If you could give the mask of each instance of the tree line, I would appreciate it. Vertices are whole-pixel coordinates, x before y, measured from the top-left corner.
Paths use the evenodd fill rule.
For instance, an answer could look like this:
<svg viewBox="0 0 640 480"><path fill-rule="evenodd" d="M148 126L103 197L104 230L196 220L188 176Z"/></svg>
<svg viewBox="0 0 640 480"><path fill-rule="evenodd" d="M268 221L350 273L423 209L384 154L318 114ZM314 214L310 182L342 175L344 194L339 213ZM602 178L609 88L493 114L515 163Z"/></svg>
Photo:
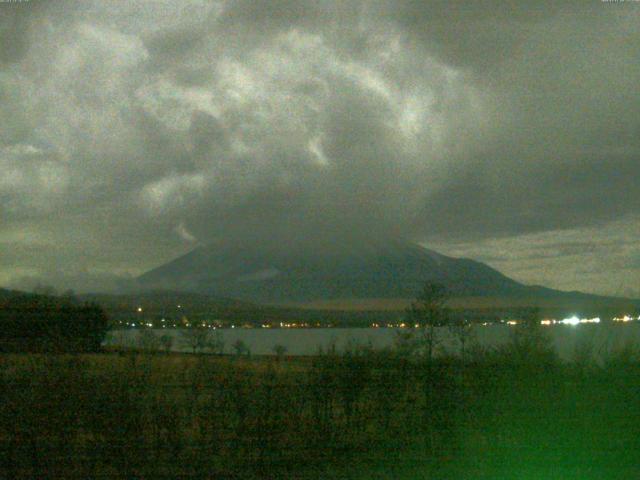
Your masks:
<svg viewBox="0 0 640 480"><path fill-rule="evenodd" d="M108 328L108 319L102 308L98 305L78 302L71 296L65 297L56 297L33 294L15 294L7 297L0 302L0 351L85 352L96 352L100 350Z"/></svg>
<svg viewBox="0 0 640 480"><path fill-rule="evenodd" d="M640 361L636 350L615 351L600 364L582 350L573 363L561 363L542 329L531 324L516 327L509 344L493 349L483 349L471 342L465 356L430 356L428 329L415 329L413 338L399 337L396 347L380 351L354 342L341 352L329 347L311 358L192 355L151 355L133 351L118 355L44 355L0 356L0 476L8 478L351 478L358 475L398 478L633 478L640 460L640 402L635 394L640 384Z"/></svg>

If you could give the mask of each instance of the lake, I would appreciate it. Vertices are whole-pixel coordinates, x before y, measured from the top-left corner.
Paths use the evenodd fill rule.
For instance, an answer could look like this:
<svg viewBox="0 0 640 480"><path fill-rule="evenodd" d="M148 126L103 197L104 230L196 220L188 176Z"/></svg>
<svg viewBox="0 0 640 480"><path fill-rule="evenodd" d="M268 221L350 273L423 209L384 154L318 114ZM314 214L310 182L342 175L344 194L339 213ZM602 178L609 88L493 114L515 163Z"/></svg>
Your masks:
<svg viewBox="0 0 640 480"><path fill-rule="evenodd" d="M224 353L233 353L233 344L238 340L243 341L254 355L273 355L273 347L280 344L287 348L287 355L315 355L319 348L326 349L334 344L339 352L350 344L371 345L375 350L393 346L398 332L405 329L387 328L255 328L251 329L235 328L211 330L212 336L220 334L224 342ZM622 324L612 323L569 325L555 325L542 327L548 334L561 358L565 360L572 360L576 351L591 345L596 356L601 358L611 352L631 345L640 346L640 322L630 322ZM515 327L502 324L473 326L473 336L478 344L488 347L496 347L508 341ZM109 331L104 346L119 346L136 347L139 329ZM190 351L178 329L153 329L157 336L169 335L174 338L172 350L177 351ZM444 328L438 331L442 339L440 351L455 353L459 351L459 346L448 330Z"/></svg>

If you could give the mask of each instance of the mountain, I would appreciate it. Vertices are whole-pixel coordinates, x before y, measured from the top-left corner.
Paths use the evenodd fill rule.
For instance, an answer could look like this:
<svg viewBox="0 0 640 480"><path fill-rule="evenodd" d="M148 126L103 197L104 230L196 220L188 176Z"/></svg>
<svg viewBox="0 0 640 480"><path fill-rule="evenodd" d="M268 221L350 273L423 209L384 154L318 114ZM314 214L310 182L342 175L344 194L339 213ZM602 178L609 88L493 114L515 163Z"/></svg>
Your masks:
<svg viewBox="0 0 640 480"><path fill-rule="evenodd" d="M591 295L563 292L536 286L527 286L509 278L485 264L469 259L449 257L411 242L400 240L371 241L347 243L329 248L302 249L296 248L286 251L273 245L249 249L239 245L200 246L189 253L138 277L138 285L144 288L161 288L195 292L221 297L234 298L272 304L289 304L344 299L405 299L414 297L424 282L429 280L444 283L456 297L491 297L534 298Z"/></svg>
<svg viewBox="0 0 640 480"><path fill-rule="evenodd" d="M46 295L41 295L29 292L0 288L0 308L4 308L6 304L37 302L55 302L57 298Z"/></svg>
<svg viewBox="0 0 640 480"><path fill-rule="evenodd" d="M186 310L229 310L253 307L252 304L234 299L212 297L208 295L190 292L183 292L164 290L152 290L134 293L113 294L101 293L82 294L77 297L80 301L99 304L109 311L116 310L133 311L139 307L160 311L176 309L177 305Z"/></svg>

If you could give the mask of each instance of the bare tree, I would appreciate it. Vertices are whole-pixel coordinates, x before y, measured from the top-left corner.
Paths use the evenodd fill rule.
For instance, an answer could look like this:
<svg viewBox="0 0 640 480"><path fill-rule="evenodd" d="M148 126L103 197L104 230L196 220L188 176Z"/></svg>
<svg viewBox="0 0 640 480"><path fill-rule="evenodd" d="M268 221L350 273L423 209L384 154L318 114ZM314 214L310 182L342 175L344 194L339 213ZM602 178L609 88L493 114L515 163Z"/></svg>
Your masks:
<svg viewBox="0 0 640 480"><path fill-rule="evenodd" d="M449 323L450 319L449 310L446 305L449 298L449 294L445 286L441 284L433 282L426 282L423 287L420 293L412 303L407 312L408 319L414 324L418 325L420 334L418 340L419 344L424 347L427 360L431 362L435 353L436 348L440 342L438 328L445 326Z"/></svg>
<svg viewBox="0 0 640 480"><path fill-rule="evenodd" d="M475 333L470 322L462 316L461 318L451 319L448 323L449 330L453 336L458 341L460 348L460 354L463 366L466 362L466 353L469 342L473 341Z"/></svg>
<svg viewBox="0 0 640 480"><path fill-rule="evenodd" d="M152 351L157 350L159 346L159 339L151 328L141 328L138 332L137 338L137 342L138 346L141 350Z"/></svg>
<svg viewBox="0 0 640 480"><path fill-rule="evenodd" d="M524 362L539 361L543 359L552 360L555 356L551 340L541 326L540 321L540 309L537 307L530 307L522 310L521 314L521 318L519 322L512 331L510 347L512 351L512 359Z"/></svg>
<svg viewBox="0 0 640 480"><path fill-rule="evenodd" d="M213 337L207 342L206 349L212 352L212 353L221 355L224 351L225 342L222 334L219 330L215 330Z"/></svg>
<svg viewBox="0 0 640 480"><path fill-rule="evenodd" d="M232 346L237 356L241 356L241 355L245 354L248 356L250 355L250 351L246 344L241 340L239 339L234 342Z"/></svg>
<svg viewBox="0 0 640 480"><path fill-rule="evenodd" d="M173 345L173 337L167 334L165 334L160 337L160 342L166 354L170 352Z"/></svg>
<svg viewBox="0 0 640 480"><path fill-rule="evenodd" d="M272 347L272 350L275 354L279 362L282 359L287 350L286 346L279 344L277 344Z"/></svg>
<svg viewBox="0 0 640 480"><path fill-rule="evenodd" d="M200 352L208 346L210 330L205 326L195 324L189 327L181 329L180 333L181 335L181 340L184 345L192 349L193 354Z"/></svg>

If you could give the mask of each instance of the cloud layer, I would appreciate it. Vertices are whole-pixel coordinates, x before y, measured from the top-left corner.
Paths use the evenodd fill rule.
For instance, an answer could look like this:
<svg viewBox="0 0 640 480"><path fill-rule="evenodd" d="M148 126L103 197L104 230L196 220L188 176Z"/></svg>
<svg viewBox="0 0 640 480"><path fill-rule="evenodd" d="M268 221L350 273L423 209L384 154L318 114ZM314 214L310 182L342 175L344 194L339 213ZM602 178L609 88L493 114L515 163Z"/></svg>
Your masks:
<svg viewBox="0 0 640 480"><path fill-rule="evenodd" d="M600 252L630 244L640 210L640 194L634 184L640 173L640 98L635 87L640 79L640 7L630 2L616 4L596 2L450 2L406 0L390 2L149 0L121 3L71 1L0 3L0 284L43 275L65 284L74 276L136 274L203 243L227 238L252 242L342 234L361 236L403 235L492 262L487 245L499 253L493 264L525 281L544 280L548 285L618 294L637 288L640 264L621 275L617 261ZM602 259L590 278L567 273L567 258L584 259L595 251L559 251L556 261L545 261L545 275L520 268L539 249L587 235ZM624 253L635 259L640 253L629 245Z"/></svg>

